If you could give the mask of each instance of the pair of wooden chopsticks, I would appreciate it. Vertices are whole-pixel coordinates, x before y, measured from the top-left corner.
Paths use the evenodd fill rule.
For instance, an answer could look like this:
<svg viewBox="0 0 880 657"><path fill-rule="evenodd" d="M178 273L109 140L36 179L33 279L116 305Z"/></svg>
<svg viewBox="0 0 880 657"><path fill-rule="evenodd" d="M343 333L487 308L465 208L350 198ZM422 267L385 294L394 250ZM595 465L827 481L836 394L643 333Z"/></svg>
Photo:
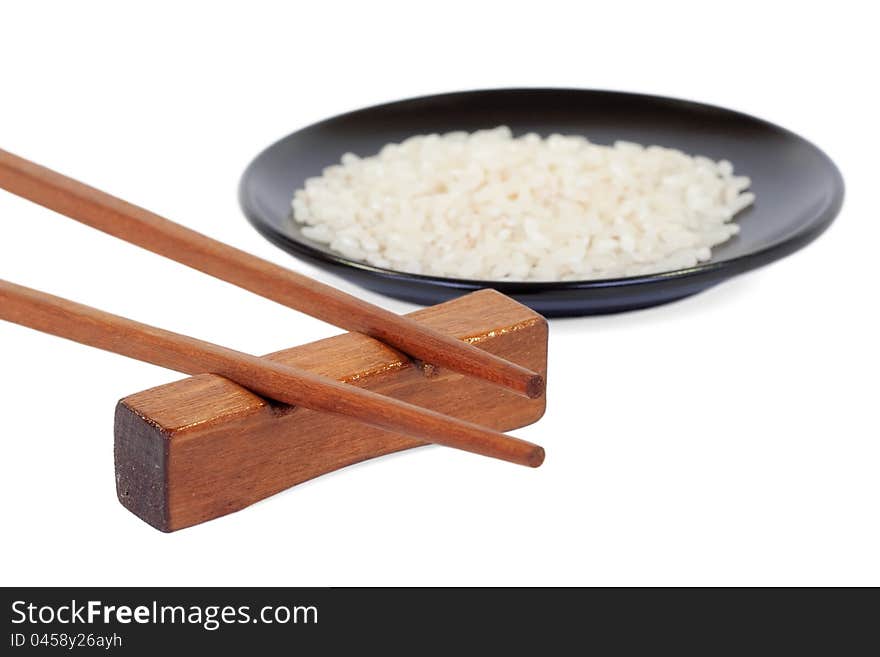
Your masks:
<svg viewBox="0 0 880 657"><path fill-rule="evenodd" d="M309 278L202 235L148 211L0 149L0 188L4 189L109 234L346 329L370 335L424 361L488 380L531 398L543 395L544 381L539 374ZM545 454L541 447L483 427L317 375L183 335L157 328L0 280L0 319L189 374L216 373L269 398L315 410L349 416L378 427L399 432L420 439L533 467L541 465Z"/></svg>

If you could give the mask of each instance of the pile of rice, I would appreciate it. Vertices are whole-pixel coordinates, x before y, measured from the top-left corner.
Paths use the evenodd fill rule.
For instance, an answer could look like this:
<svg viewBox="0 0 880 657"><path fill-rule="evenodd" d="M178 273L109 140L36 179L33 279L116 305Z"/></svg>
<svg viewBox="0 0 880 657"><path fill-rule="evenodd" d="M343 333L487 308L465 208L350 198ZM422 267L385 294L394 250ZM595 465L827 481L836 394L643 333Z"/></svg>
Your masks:
<svg viewBox="0 0 880 657"><path fill-rule="evenodd" d="M309 179L293 198L293 215L307 237L326 244L348 258L399 271L478 280L575 280L622 277L691 267L710 258L710 249L739 232L731 218L754 201L748 178L734 175L732 163L687 155L677 150L619 141L610 147L592 144L585 137L529 134L515 139L507 126L468 134L463 132L412 137L401 143L387 145L375 156L362 158L350 153L343 156L340 164L326 168L321 177Z"/></svg>

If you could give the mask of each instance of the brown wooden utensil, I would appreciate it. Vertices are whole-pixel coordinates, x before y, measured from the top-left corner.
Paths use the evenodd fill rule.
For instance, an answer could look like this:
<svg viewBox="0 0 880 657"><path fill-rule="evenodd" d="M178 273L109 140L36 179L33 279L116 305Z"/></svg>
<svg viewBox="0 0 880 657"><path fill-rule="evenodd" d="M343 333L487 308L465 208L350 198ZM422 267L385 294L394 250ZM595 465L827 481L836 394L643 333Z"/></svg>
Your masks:
<svg viewBox="0 0 880 657"><path fill-rule="evenodd" d="M292 367L140 323L8 282L0 280L0 318L44 332L188 374L213 373L223 376L261 395L292 405L355 418L370 425L404 434L419 439L533 467L542 464L545 452L539 446L489 429Z"/></svg>
<svg viewBox="0 0 880 657"><path fill-rule="evenodd" d="M221 376L202 373L124 396L116 405L114 428L114 459L117 497L124 508L160 531L176 531L238 511L289 488L356 463L424 445L424 441L368 425L351 418L274 403ZM545 412L546 398L526 399L506 388L442 368L428 379L400 351L357 332L347 332L260 356L265 360L274 361L505 433L538 422ZM531 309L496 291L486 289L410 313L413 320L543 374L547 355L547 322ZM83 425L80 434L106 430Z"/></svg>
<svg viewBox="0 0 880 657"><path fill-rule="evenodd" d="M360 332L387 343L422 361L493 382L530 398L540 397L544 391L544 380L541 375L441 333L429 329L412 320L366 302L327 285L203 235L146 210L8 152L0 150L0 187L94 228L347 330Z"/></svg>

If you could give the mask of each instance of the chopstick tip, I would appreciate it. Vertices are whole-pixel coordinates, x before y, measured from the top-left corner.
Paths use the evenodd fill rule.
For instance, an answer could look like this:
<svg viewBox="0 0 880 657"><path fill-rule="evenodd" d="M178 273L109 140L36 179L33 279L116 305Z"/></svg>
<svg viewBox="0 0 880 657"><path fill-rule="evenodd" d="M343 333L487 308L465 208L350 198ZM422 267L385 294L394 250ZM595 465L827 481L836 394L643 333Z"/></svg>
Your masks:
<svg viewBox="0 0 880 657"><path fill-rule="evenodd" d="M535 445L528 458L527 463L528 466L534 468L541 466L544 461L545 457L545 452L543 448L537 445Z"/></svg>
<svg viewBox="0 0 880 657"><path fill-rule="evenodd" d="M525 391L528 398L533 399L539 398L545 394L545 382L544 377L538 374L536 374L528 380Z"/></svg>

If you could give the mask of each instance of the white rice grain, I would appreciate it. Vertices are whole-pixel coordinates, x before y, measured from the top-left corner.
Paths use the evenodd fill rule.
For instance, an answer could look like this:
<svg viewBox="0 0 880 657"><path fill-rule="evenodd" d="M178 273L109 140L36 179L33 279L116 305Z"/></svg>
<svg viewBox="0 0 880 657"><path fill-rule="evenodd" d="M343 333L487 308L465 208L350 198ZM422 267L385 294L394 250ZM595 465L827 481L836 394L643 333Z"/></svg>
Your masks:
<svg viewBox="0 0 880 657"><path fill-rule="evenodd" d="M580 280L631 276L691 267L711 258L711 248L731 238L740 229L731 218L755 201L748 178L735 175L730 161L688 156L679 150L620 141L609 147L592 144L585 137L529 134L514 139L507 126L468 134L463 132L412 137L399 144L388 144L375 156L362 158L350 153L297 191L292 202L294 220L305 225L303 234L352 259L395 270L449 277L488 280Z"/></svg>

